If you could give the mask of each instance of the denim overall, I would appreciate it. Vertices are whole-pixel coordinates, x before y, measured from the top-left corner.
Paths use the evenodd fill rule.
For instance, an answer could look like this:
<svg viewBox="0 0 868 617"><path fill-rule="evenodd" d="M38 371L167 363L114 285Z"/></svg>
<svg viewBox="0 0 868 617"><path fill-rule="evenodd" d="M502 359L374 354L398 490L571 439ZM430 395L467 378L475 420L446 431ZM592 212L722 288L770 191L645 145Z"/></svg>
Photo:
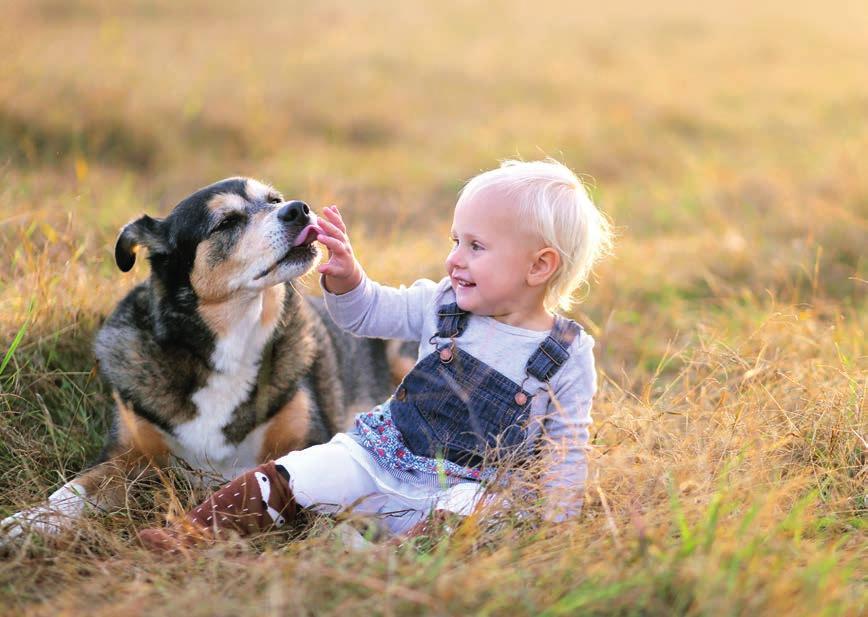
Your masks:
<svg viewBox="0 0 868 617"><path fill-rule="evenodd" d="M527 427L533 395L523 388L529 376L547 384L569 357L568 348L583 329L573 321L557 315L550 334L531 355L526 365L526 378L518 384L455 345L455 339L460 337L466 327L470 313L459 309L457 303L441 305L438 309L438 331L429 341L436 349L419 362L403 380L389 403L392 418L408 449L417 457L442 458L465 467L474 468L492 460L502 460L506 457L525 456L531 451L526 447Z"/></svg>

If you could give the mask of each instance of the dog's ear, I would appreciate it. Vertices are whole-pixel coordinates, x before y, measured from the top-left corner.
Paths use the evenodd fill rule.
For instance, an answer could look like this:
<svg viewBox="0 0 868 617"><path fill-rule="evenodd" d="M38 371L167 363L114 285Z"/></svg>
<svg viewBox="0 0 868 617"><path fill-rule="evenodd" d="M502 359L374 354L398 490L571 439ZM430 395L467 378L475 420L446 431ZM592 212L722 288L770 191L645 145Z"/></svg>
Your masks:
<svg viewBox="0 0 868 617"><path fill-rule="evenodd" d="M164 235L164 220L156 219L146 215L126 225L121 231L118 237L115 248L115 259L118 267L122 272L127 272L133 267L136 258L135 254L138 246L145 246L151 252L167 252L167 247Z"/></svg>

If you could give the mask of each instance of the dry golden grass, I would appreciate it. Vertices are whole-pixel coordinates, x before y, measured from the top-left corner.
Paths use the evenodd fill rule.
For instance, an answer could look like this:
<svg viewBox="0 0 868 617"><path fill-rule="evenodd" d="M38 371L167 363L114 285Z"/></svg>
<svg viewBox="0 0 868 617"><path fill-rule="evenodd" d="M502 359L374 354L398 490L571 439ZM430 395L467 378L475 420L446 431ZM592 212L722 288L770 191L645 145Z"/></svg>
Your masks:
<svg viewBox="0 0 868 617"><path fill-rule="evenodd" d="M145 554L129 541L136 529L159 520L174 495L164 486L132 491L129 508L112 516L93 516L58 546L35 539L0 562L0 613L38 615L382 614L601 615L856 615L866 613L868 481L866 386L868 151L868 10L861 2L631 2L437 3L326 3L130 2L46 1L5 4L0 12L0 245L6 258L0 269L0 516L36 502L97 454L111 403L94 376L90 340L100 321L146 269L122 276L114 267L110 251L118 228L141 211L159 215L195 188L234 173L257 176L318 207L337 201L349 218L357 251L370 274L391 284L440 275L452 205L463 180L505 157L555 155L587 177L597 201L620 229L616 255L600 267L587 299L574 313L597 339L600 375L586 504L581 518L557 527L516 520L471 520L451 538L440 534L424 545L347 555L324 519L298 539L267 538L238 554L214 550L191 562L170 563Z"/></svg>

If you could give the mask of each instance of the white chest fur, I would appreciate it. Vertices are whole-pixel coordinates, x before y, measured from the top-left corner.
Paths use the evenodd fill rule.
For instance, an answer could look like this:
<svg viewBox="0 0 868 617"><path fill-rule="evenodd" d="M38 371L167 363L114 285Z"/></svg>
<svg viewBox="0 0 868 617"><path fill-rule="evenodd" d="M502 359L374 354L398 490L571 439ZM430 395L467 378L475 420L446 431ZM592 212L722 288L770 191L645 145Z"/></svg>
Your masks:
<svg viewBox="0 0 868 617"><path fill-rule="evenodd" d="M232 444L227 440L223 430L232 419L235 409L249 398L257 378L262 351L275 326L261 323L262 302L255 302L237 318L233 320L230 329L219 338L211 358L214 370L204 387L194 393L192 398L197 410L196 417L175 427L172 449L174 455L184 460L195 469L217 474L231 480L238 472L256 466L265 430L264 426L257 427L239 444Z"/></svg>

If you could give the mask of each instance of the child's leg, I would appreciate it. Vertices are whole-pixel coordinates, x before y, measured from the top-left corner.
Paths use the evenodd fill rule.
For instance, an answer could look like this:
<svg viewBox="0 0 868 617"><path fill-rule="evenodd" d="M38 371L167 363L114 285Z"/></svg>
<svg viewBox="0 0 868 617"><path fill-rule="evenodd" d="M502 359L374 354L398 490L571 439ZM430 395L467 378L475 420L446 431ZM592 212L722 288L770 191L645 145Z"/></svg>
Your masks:
<svg viewBox="0 0 868 617"><path fill-rule="evenodd" d="M391 535L413 535L429 525L430 519L456 521L472 513L485 495L484 487L477 482L466 481L445 489L428 491L408 488L397 481L391 482L367 469L356 461L343 444L334 441L323 445L292 452L275 461L286 467L291 477L292 491L299 505L324 514L332 514L351 507L355 513L375 515L380 529Z"/></svg>
<svg viewBox="0 0 868 617"><path fill-rule="evenodd" d="M485 497L485 491L481 484L471 482L465 482L453 486L438 493L432 501L430 512L412 527L401 529L399 535L405 537L414 537L428 534L441 530L450 534L460 524L463 519L473 513L480 505Z"/></svg>
<svg viewBox="0 0 868 617"><path fill-rule="evenodd" d="M208 542L225 535L231 531L243 536L265 531L273 527L280 527L294 519L298 507L311 507L317 512L332 513L359 502L361 511L376 511L376 497L372 500L364 499L376 492L377 486L340 444L328 443L296 451L253 469L232 481L186 514L183 520L161 529L145 529L138 534L141 543L152 550L172 551Z"/></svg>
<svg viewBox="0 0 868 617"><path fill-rule="evenodd" d="M291 452L275 460L276 464L286 469L290 478L291 490L299 506L324 514L335 514L351 506L359 512L373 513L378 511L382 498L379 494L379 489L366 470L357 463L342 444L334 442L331 442Z"/></svg>
<svg viewBox="0 0 868 617"><path fill-rule="evenodd" d="M289 477L286 470L270 461L240 476L223 487L187 513L183 519L164 528L144 529L138 535L140 542L151 550L171 552L226 536L231 531L243 536L265 531L272 527L281 527L296 516L297 506L289 486Z"/></svg>

